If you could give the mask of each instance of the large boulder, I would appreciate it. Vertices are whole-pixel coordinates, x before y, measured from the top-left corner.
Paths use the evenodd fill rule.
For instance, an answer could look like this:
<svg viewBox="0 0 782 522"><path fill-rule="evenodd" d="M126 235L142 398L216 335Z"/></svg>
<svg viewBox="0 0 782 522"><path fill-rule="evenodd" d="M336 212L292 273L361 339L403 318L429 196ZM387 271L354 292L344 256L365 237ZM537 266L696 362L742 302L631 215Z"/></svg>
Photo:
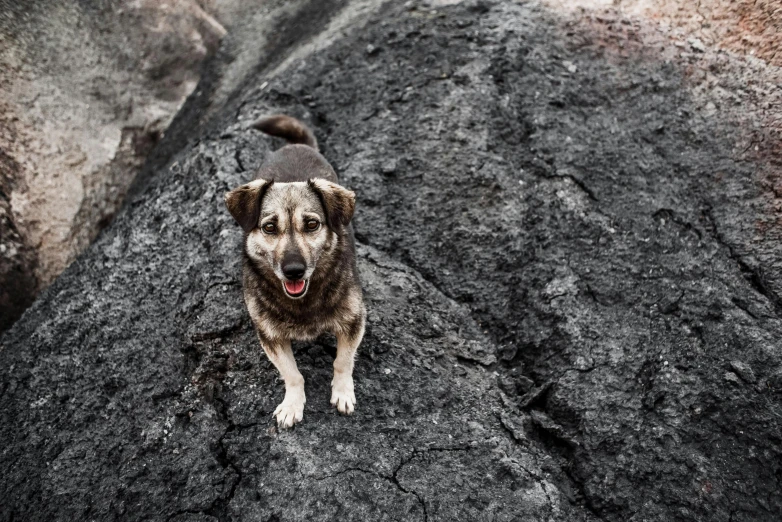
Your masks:
<svg viewBox="0 0 782 522"><path fill-rule="evenodd" d="M215 6L207 6L212 15L193 0L179 0L171 2L115 0L104 2L21 2L1 0L0 7L0 144L3 158L0 189L0 330L7 328L40 292L86 247L117 212L137 172L199 80L201 63L216 50L225 30L214 16Z"/></svg>
<svg viewBox="0 0 782 522"><path fill-rule="evenodd" d="M782 326L778 275L762 268L779 257L779 245L746 234L754 222L768 217L760 163L740 158L734 146L745 130L718 112L702 110L678 66L648 54L623 56L595 49L595 35L575 33L553 14L534 5L485 1L416 3L328 2L301 6L273 41L284 56L246 69L229 97L211 82L185 106L163 143L174 155L139 179L132 199L112 224L0 340L0 498L1 520L565 520L772 520L781 511ZM274 110L308 120L344 183L359 194L355 225L369 324L356 366L357 412L340 417L327 402L334 343L329 337L295 347L309 396L303 422L291 431L277 431L270 414L283 395L282 384L259 349L240 296L240 232L222 206L223 192L249 179L276 142L248 128L251 120Z"/></svg>

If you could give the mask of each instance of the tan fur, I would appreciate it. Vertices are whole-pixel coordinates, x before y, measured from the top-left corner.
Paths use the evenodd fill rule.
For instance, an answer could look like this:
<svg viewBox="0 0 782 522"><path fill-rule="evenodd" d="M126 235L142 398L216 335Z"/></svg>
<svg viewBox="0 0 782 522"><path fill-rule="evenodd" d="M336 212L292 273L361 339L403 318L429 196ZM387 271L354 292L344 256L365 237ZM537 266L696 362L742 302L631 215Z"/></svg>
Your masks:
<svg viewBox="0 0 782 522"><path fill-rule="evenodd" d="M280 266L284 253L292 247L298 249L310 270L305 274L304 279L310 278L328 238L329 232L328 227L322 226L315 232L305 231L306 219L313 219L323 222L326 218L321 209L321 204L317 197L309 191L306 183L296 182L294 183L276 183L271 186L265 196L258 228L249 233L247 240L248 253L256 259L269 262L280 279L284 279ZM267 223L275 223L279 231L276 235L265 234L261 227Z"/></svg>
<svg viewBox="0 0 782 522"><path fill-rule="evenodd" d="M356 400L352 374L356 351L363 338L366 314L355 262L355 250L350 222L355 210L355 194L338 184L334 170L316 150L317 144L311 131L295 119L279 115L259 121L257 128L303 145L289 145L272 154L258 172L258 178L229 192L225 199L228 210L245 231L243 280L245 302L263 349L285 382L286 396L274 413L280 427L289 427L302 420L305 401L303 378L298 370L290 345L292 340L310 340L329 331L337 336L337 356L334 362L331 403L342 413L349 414L355 410ZM306 286L293 295L285 289L286 270ZM292 272L284 267L294 258L303 267L300 272ZM309 221L319 226L311 229L306 226Z"/></svg>

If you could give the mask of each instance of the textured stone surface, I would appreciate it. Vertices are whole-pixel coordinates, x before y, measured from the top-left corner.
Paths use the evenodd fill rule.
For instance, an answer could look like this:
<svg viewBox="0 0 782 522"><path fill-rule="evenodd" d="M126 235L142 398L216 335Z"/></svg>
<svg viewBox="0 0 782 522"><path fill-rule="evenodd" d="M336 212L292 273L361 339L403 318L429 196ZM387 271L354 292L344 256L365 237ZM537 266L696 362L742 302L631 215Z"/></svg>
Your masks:
<svg viewBox="0 0 782 522"><path fill-rule="evenodd" d="M336 2L296 18L321 45L302 47L297 34L280 35L281 49L299 58L258 66L206 121L201 108L220 92L206 84L201 101L193 98L172 129L174 160L140 179L133 199L110 227L0 340L1 520L368 520L771 521L782 509L782 350L778 272L762 270L781 256L773 237L745 233L773 216L762 178L768 165L740 158L742 128L699 105L678 65L646 55L623 57L597 50L586 35L570 34L557 16L532 5L497 2L369 5L354 18ZM284 390L270 364L260 353L239 294L239 230L222 207L222 192L252 177L252 172L276 143L246 128L251 119L274 110L308 119L343 181L359 195L355 226L369 318L356 369L358 409L353 417L338 416L327 403L334 340L298 344L295 351L308 389L304 421L293 430L278 433L270 417Z"/></svg>
<svg viewBox="0 0 782 522"><path fill-rule="evenodd" d="M5 329L20 315L38 291L47 286L84 249L114 216L140 167L200 78L200 64L216 49L226 30L214 16L217 6L188 0L159 1L143 0L21 2L0 0L0 147L3 155L0 200L0 330ZM233 4L228 0L219 4L224 11Z"/></svg>
<svg viewBox="0 0 782 522"><path fill-rule="evenodd" d="M690 48L701 53L709 46L716 46L749 56L756 56L778 67L782 64L782 40L779 36L779 31L782 26L782 10L776 0L699 0L695 2L683 0L542 0L546 4L554 7L559 11L580 11L580 15L598 12L598 17L611 19L614 10L619 10L628 15L650 19L664 31L673 33L674 38L683 36Z"/></svg>

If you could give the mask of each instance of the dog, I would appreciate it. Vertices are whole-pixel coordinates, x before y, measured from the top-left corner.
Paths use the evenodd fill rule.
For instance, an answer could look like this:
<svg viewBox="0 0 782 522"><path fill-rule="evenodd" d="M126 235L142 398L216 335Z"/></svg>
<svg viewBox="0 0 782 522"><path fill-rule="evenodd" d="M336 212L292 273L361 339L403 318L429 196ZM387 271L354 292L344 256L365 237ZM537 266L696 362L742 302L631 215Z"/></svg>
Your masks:
<svg viewBox="0 0 782 522"><path fill-rule="evenodd" d="M289 428L302 420L305 402L304 380L297 367L291 347L291 340L311 340L326 332L332 332L337 338L337 351L331 388L331 402L342 414L352 414L356 406L353 377L355 355L364 335L366 315L356 263L355 244L351 222L355 208L355 193L339 185L335 171L319 151L315 135L302 122L285 115L274 115L257 120L252 126L269 135L283 138L289 143L272 153L259 168L256 179L225 194L226 208L244 231L243 266L243 291L245 303L264 352L279 372L285 384L285 396L274 412L279 427Z"/></svg>

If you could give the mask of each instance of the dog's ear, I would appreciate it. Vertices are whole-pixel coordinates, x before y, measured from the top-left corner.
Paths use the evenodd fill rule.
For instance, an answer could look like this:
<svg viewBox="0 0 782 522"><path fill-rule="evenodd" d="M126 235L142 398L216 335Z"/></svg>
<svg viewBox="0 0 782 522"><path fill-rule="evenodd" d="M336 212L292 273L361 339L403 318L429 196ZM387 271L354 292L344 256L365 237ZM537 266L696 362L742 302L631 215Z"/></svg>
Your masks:
<svg viewBox="0 0 782 522"><path fill-rule="evenodd" d="M309 186L319 198L326 214L329 227L333 230L337 230L348 225L353 217L355 206L355 193L335 183L319 178L314 178L309 180Z"/></svg>
<svg viewBox="0 0 782 522"><path fill-rule="evenodd" d="M241 186L229 192L225 196L225 202L228 210L236 221L243 229L247 233L253 230L258 224L263 196L273 182L259 179Z"/></svg>

